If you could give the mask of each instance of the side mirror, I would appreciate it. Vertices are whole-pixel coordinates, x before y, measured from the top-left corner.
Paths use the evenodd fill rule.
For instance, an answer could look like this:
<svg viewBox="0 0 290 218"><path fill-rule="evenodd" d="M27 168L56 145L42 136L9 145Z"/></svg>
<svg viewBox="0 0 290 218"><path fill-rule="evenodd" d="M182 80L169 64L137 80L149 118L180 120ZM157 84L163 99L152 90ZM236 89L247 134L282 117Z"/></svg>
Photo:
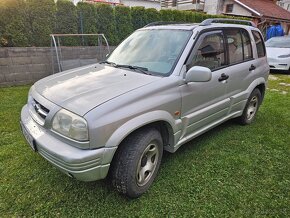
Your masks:
<svg viewBox="0 0 290 218"><path fill-rule="evenodd" d="M194 66L188 70L186 74L185 81L186 83L195 82L206 82L210 81L212 77L212 73L210 69L206 67L196 66Z"/></svg>

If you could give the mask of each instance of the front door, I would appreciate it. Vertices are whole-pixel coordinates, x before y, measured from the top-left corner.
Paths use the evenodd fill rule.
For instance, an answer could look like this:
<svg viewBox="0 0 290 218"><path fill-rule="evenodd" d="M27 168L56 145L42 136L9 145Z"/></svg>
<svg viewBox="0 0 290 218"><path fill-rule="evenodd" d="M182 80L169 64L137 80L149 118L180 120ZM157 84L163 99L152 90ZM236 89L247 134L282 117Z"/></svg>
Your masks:
<svg viewBox="0 0 290 218"><path fill-rule="evenodd" d="M186 64L187 70L194 66L202 66L210 68L212 72L212 79L207 82L194 82L181 85L180 87L182 95L182 114L181 114L184 128L182 132L181 139L191 138L214 124L226 116L228 112L230 103L230 99L226 97L227 80L226 57L226 48L222 31L213 31L204 33L200 36L192 51L192 52Z"/></svg>

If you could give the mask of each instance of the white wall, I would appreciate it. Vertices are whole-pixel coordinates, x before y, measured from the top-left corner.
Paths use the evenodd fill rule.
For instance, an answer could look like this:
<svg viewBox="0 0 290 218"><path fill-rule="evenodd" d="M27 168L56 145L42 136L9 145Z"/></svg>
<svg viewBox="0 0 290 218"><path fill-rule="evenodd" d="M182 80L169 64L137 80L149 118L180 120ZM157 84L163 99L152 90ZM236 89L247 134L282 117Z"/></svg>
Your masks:
<svg viewBox="0 0 290 218"><path fill-rule="evenodd" d="M162 9L161 8L160 1L156 0L157 1L151 0L153 1L149 0L120 0L120 3L125 4L123 5L131 7L138 6L142 6L146 8L154 8L158 10Z"/></svg>
<svg viewBox="0 0 290 218"><path fill-rule="evenodd" d="M277 2L278 5L287 10L290 11L290 0L282 0L279 2Z"/></svg>
<svg viewBox="0 0 290 218"><path fill-rule="evenodd" d="M204 11L205 12L208 14L217 15L215 14L220 14L220 13L219 9L218 11L219 5L220 4L222 0L205 0Z"/></svg>
<svg viewBox="0 0 290 218"><path fill-rule="evenodd" d="M233 11L232 13L227 13L228 14L238 15L245 16L252 16L252 13L248 10L236 3L235 4L233 0L225 0L224 3L223 9L223 13L226 13L226 7L227 4L234 4Z"/></svg>

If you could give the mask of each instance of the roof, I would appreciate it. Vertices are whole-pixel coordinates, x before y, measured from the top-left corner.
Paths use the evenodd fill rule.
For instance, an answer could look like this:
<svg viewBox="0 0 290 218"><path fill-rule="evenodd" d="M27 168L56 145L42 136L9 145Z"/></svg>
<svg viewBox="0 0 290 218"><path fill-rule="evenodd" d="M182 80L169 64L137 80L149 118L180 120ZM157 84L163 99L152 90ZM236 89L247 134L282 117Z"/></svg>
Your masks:
<svg viewBox="0 0 290 218"><path fill-rule="evenodd" d="M250 11L256 16L281 20L289 20L290 22L290 12L277 5L276 4L273 0L235 0L235 2Z"/></svg>

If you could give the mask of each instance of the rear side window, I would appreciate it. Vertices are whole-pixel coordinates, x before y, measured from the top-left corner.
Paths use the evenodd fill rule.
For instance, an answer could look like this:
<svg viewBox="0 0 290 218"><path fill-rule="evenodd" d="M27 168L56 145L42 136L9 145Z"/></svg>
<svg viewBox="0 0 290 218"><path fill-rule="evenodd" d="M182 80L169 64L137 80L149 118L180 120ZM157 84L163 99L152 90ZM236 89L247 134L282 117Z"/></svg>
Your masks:
<svg viewBox="0 0 290 218"><path fill-rule="evenodd" d="M257 49L258 57L260 58L265 56L266 55L265 48L265 47L262 36L261 35L258 31L254 31L254 29L252 32L253 34Z"/></svg>
<svg viewBox="0 0 290 218"><path fill-rule="evenodd" d="M225 29L225 34L227 42L229 55L229 63L232 64L239 63L243 61L243 48L242 37L240 33L240 29L227 29L226 31Z"/></svg>
<svg viewBox="0 0 290 218"><path fill-rule="evenodd" d="M233 64L238 63L249 60L253 58L251 42L249 34L246 30L242 29L238 29L236 28L234 29L228 29L224 31L225 33L226 38L228 47L229 59L229 64Z"/></svg>
<svg viewBox="0 0 290 218"><path fill-rule="evenodd" d="M244 58L244 60L248 60L253 58L252 47L250 38L249 34L246 30L242 29L241 31L243 44Z"/></svg>

